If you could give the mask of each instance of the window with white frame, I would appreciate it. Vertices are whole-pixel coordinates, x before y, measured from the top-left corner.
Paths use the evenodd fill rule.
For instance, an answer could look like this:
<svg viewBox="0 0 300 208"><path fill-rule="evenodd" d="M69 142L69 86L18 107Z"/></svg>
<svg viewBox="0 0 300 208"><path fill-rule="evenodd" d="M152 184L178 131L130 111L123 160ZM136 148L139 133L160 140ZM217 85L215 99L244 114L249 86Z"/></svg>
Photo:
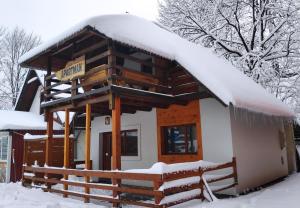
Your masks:
<svg viewBox="0 0 300 208"><path fill-rule="evenodd" d="M0 137L0 161L7 161L8 147L8 137L6 136L4 137Z"/></svg>

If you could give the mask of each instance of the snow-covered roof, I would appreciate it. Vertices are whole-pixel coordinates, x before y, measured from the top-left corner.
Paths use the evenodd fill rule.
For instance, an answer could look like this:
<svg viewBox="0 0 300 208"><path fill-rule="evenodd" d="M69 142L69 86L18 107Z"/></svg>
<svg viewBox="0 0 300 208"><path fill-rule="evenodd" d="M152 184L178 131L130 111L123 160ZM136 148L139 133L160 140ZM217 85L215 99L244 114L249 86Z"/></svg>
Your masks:
<svg viewBox="0 0 300 208"><path fill-rule="evenodd" d="M106 15L94 17L81 22L55 38L33 49L21 57L20 62L24 62L29 60L36 56L41 54L51 47L60 43L79 32L88 26L92 27L99 32L112 39L147 51L177 62L190 72L196 78L220 99L224 104L229 105L231 104L236 107L270 115L289 117L294 117L293 111L256 83L234 67L231 63L213 53L213 51L188 41L173 33L167 30L158 24L136 16L126 14L124 15Z"/></svg>
<svg viewBox="0 0 300 208"><path fill-rule="evenodd" d="M47 124L44 120L44 116L29 112L18 111L0 110L0 130L46 130ZM55 122L54 121L53 129L56 130L61 130L62 128L60 125Z"/></svg>

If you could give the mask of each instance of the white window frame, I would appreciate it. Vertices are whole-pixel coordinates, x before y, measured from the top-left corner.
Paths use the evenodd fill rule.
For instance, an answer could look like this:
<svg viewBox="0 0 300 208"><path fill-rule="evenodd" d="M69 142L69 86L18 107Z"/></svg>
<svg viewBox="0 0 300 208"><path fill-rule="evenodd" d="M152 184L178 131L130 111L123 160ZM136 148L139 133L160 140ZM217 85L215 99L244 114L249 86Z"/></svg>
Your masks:
<svg viewBox="0 0 300 208"><path fill-rule="evenodd" d="M5 138L3 137L7 138L7 156L6 160L4 160L0 159L1 162L5 162L6 164L6 183L9 183L10 181L11 164L11 160L8 158L11 158L11 152L12 140L11 136L7 134L8 135L3 135L3 133L0 137L0 139ZM2 144L1 142L0 148L2 148Z"/></svg>
<svg viewBox="0 0 300 208"><path fill-rule="evenodd" d="M8 162L9 150L9 136L0 136L0 161L3 162ZM3 139L7 138L5 139L7 139L7 146L6 159L4 159L6 160L2 159L2 150L3 148L2 143Z"/></svg>

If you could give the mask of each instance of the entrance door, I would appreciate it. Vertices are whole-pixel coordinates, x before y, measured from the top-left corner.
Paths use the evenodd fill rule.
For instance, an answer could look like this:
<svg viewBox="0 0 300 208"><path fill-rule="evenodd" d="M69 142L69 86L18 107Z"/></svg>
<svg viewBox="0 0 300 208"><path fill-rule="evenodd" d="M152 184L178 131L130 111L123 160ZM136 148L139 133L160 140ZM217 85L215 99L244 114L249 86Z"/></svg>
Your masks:
<svg viewBox="0 0 300 208"><path fill-rule="evenodd" d="M111 170L111 164L112 148L112 133L110 132L106 132L108 133L103 133L103 143L102 148L103 146L102 152L103 166L103 170Z"/></svg>

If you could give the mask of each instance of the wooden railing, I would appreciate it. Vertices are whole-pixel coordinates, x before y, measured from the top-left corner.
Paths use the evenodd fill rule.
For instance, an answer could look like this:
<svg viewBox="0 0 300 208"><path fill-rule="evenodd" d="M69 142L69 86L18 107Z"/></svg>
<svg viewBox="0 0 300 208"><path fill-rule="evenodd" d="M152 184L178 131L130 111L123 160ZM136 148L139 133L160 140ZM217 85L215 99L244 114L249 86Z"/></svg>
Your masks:
<svg viewBox="0 0 300 208"><path fill-rule="evenodd" d="M129 204L147 207L168 207L194 199L205 199L204 191L208 189L203 181L206 173L223 169L232 168L232 172L226 175L207 179L208 184L232 178L234 183L223 187L222 190L223 190L233 187L237 184L237 178L235 157L233 161L228 163L211 166L206 168L202 167L190 170L182 170L163 174L139 173L120 171L81 170L50 167L38 167L26 166L24 167L23 184L42 188L46 191L63 194L65 196L83 197L87 202L89 199L93 199L118 204ZM135 181L144 181L152 183L152 187L140 186L127 186L123 184L116 185L101 183L91 183L54 178L53 175L73 175L81 177L93 177L97 178L122 181L123 180L134 182ZM90 193L90 189L107 190L118 194L114 198L112 194L106 195L94 193ZM84 188L84 192L68 190L67 186L71 186ZM133 200L132 195L147 197L147 200ZM60 189L56 188L55 184L62 184L65 189ZM48 177L41 177L44 173Z"/></svg>
<svg viewBox="0 0 300 208"><path fill-rule="evenodd" d="M90 96L103 93L103 92L98 93L95 89L103 88L111 83L111 84L118 85L150 91L163 93L167 94L171 94L171 87L167 84L169 84L165 75L161 73L166 73L167 69L166 65L155 63L150 59L151 61L144 60L127 54L111 50L106 50L99 54L88 58L85 60L86 68L86 72L84 76L76 79L63 81L57 79L55 73L52 74L45 77L44 89L42 93L43 103L42 107L46 107L65 102L70 102L70 98L74 102L81 99L85 96ZM117 58L131 61L142 68L143 65L152 68L148 73L142 72L128 66L124 66L125 61L120 64L117 60ZM99 45L103 46L103 42Z"/></svg>

